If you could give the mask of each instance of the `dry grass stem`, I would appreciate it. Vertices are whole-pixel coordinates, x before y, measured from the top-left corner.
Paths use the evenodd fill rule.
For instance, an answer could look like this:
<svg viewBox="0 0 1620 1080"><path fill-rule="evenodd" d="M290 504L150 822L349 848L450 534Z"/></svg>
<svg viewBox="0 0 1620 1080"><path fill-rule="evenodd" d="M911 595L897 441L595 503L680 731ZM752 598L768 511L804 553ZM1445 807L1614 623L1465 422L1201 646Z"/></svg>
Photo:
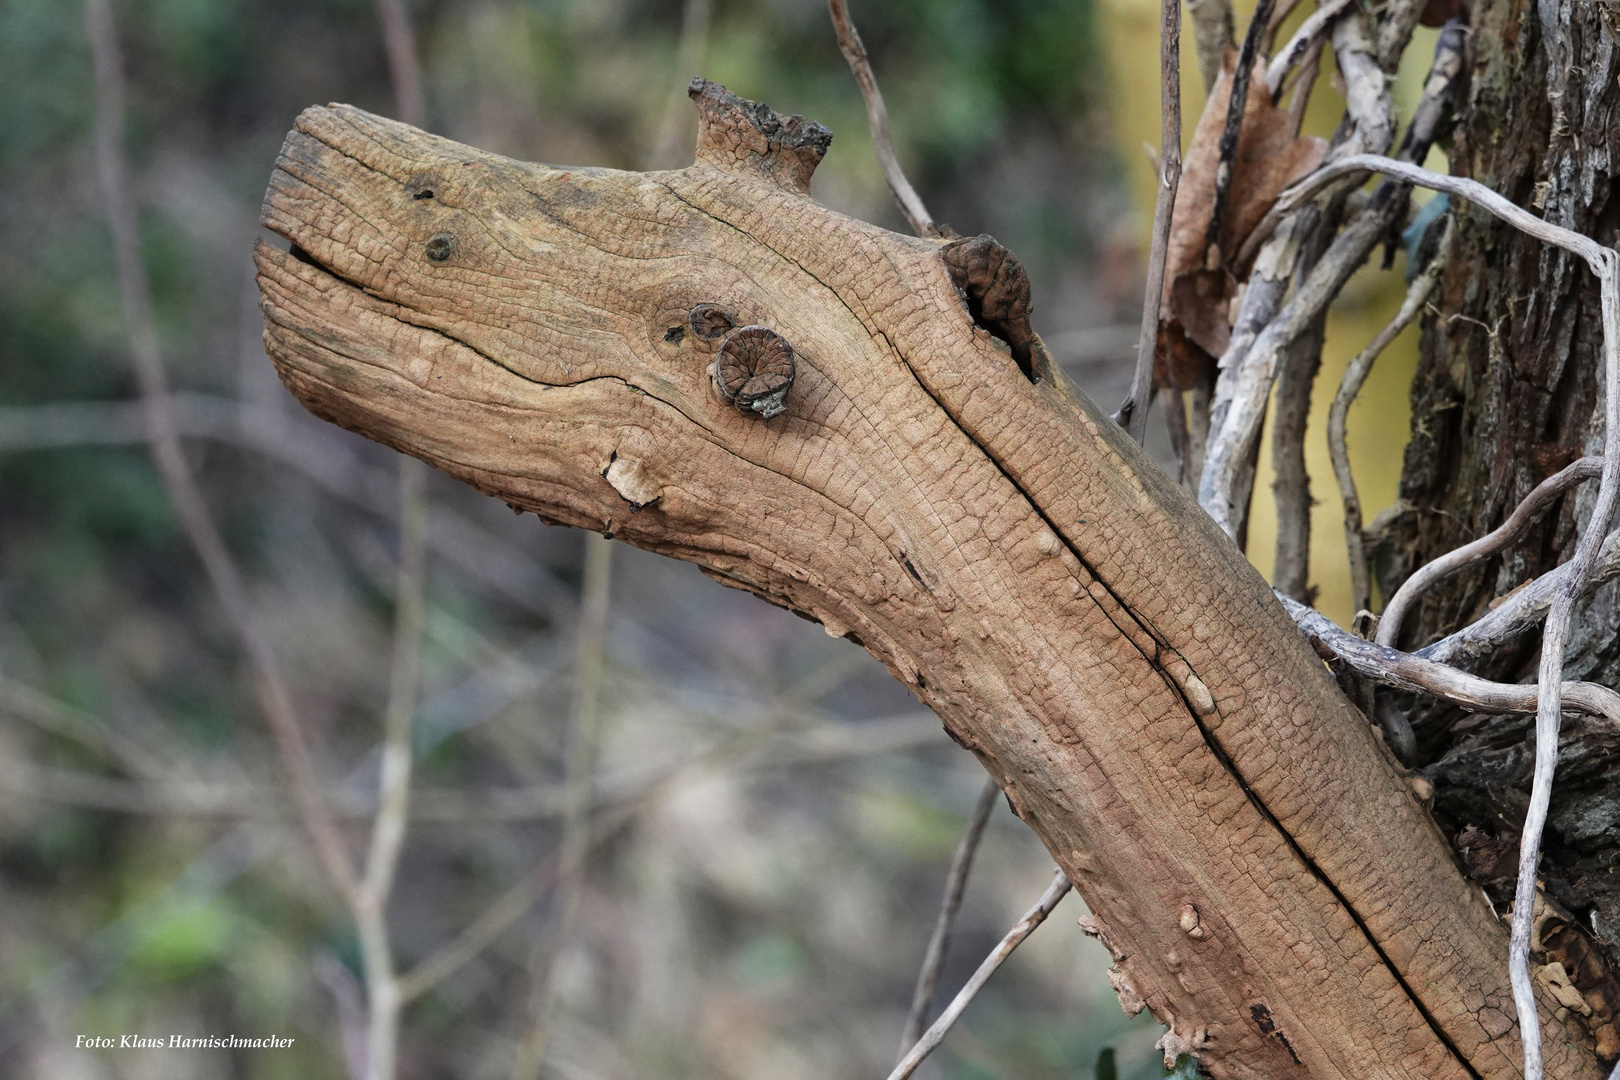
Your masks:
<svg viewBox="0 0 1620 1080"><path fill-rule="evenodd" d="M284 677L254 612L243 577L225 545L183 453L169 405L167 382L159 352L149 287L141 254L132 188L122 148L125 92L122 54L108 0L84 0L96 89L95 128L96 159L114 242L119 284L131 356L145 412L151 450L170 502L253 669L258 700L270 726L300 814L326 876L346 902L352 902L357 886L355 867L320 793L313 763Z"/></svg>
<svg viewBox="0 0 1620 1080"><path fill-rule="evenodd" d="M1170 232L1182 168L1181 147L1180 31L1181 21L1179 0L1161 0L1160 50L1161 138L1159 176L1136 362L1129 396L1115 418L1124 423L1138 446L1144 442L1152 385Z"/></svg>
<svg viewBox="0 0 1620 1080"><path fill-rule="evenodd" d="M925 951L901 1041L900 1054L902 1060L920 1038L935 996L938 978L948 951L952 932L976 851L1001 790L993 778L987 778L953 854L939 913Z"/></svg>
<svg viewBox="0 0 1620 1080"><path fill-rule="evenodd" d="M1055 872L1052 883L1033 907L1020 919L982 963L952 1001L889 1075L888 1080L906 1080L941 1042L997 969L1012 953L1051 913L1073 886L1060 868Z"/></svg>
<svg viewBox="0 0 1620 1080"><path fill-rule="evenodd" d="M837 34L840 48L856 80L866 107L874 150L886 182L913 231L920 237L939 236L940 232L917 193L905 176L895 154L887 110L863 44L850 16L846 0L828 0L829 12Z"/></svg>

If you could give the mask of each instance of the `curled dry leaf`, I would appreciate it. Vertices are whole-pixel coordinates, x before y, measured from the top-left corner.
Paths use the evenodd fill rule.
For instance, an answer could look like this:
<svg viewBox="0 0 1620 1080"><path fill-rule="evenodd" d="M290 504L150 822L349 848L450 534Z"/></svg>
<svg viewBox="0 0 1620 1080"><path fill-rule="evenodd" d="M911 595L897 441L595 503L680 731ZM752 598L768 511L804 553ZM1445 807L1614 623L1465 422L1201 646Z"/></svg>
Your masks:
<svg viewBox="0 0 1620 1080"><path fill-rule="evenodd" d="M1264 60L1258 62L1250 83L1234 159L1230 194L1216 245L1210 245L1209 227L1213 213L1220 140L1231 95L1236 54L1230 51L1194 131L1176 201L1169 237L1159 338L1159 363L1156 378L1160 386L1192 387L1202 369L1226 349L1230 332L1229 314L1238 285L1249 269L1232 261L1283 189L1320 165L1327 143L1315 137L1296 138L1292 118L1272 102L1264 77Z"/></svg>

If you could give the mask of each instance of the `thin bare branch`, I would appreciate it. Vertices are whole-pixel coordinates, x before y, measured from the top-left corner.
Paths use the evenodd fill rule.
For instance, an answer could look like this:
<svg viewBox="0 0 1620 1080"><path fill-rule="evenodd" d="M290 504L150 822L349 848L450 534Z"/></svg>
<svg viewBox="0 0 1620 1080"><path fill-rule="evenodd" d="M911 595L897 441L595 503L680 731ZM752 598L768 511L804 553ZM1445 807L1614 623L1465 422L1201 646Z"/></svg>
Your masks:
<svg viewBox="0 0 1620 1080"><path fill-rule="evenodd" d="M558 912L548 940L537 952L529 1025L522 1041L514 1071L514 1080L535 1080L541 1073L557 1002L556 967L571 944L584 891L584 873L591 844L591 808L600 717L600 698L608 624L612 561L612 540L587 532L583 595L565 777L567 796L557 870Z"/></svg>
<svg viewBox="0 0 1620 1080"><path fill-rule="evenodd" d="M1602 475L1603 458L1587 457L1578 460L1542 482L1527 495L1500 526L1486 535L1429 562L1409 576L1388 603L1380 619L1376 640L1381 644L1395 647L1404 618L1424 591L1439 581L1506 548L1545 512L1555 498L1584 481Z"/></svg>
<svg viewBox="0 0 1620 1080"><path fill-rule="evenodd" d="M1027 937L1046 919L1073 886L1060 868L1055 871L1052 883L1033 907L1021 918L983 962L940 1016L889 1075L888 1080L906 1080L941 1042L996 970Z"/></svg>
<svg viewBox="0 0 1620 1080"><path fill-rule="evenodd" d="M1254 262L1227 348L1218 362L1219 373L1208 415L1208 432L1196 490L1199 503L1234 537L1244 536L1256 462L1259 433L1276 368L1287 346L1334 296L1343 282L1377 241L1386 224L1357 215L1346 234L1340 234L1297 290L1286 308L1282 302L1303 252L1314 245L1325 214L1318 204L1297 204L1285 212L1274 207L1246 241L1237 262ZM1345 86L1346 118L1328 156L1389 148L1395 132L1389 82L1375 62L1367 16L1353 6L1332 24L1330 39ZM1345 179L1340 187L1347 191L1355 182Z"/></svg>
<svg viewBox="0 0 1620 1080"><path fill-rule="evenodd" d="M993 778L987 778L953 854L939 913L920 968L910 1009L901 1039L900 1054L902 1060L920 1038L934 999L939 974L948 951L952 931L968 878L975 853L1001 790Z"/></svg>
<svg viewBox="0 0 1620 1080"><path fill-rule="evenodd" d="M1277 376L1272 428L1273 492L1277 523L1272 584L1279 590L1305 603L1314 599L1309 584L1312 497L1304 447L1314 381L1321 366L1321 353L1325 332L1325 313L1321 313L1287 348Z"/></svg>
<svg viewBox="0 0 1620 1080"><path fill-rule="evenodd" d="M94 752L109 756L130 772L149 780L173 781L173 762L158 754L142 739L133 737L99 717L78 710L55 698L0 674L0 713L12 715L54 735L71 740Z"/></svg>
<svg viewBox="0 0 1620 1080"><path fill-rule="evenodd" d="M1338 626L1319 613L1277 592L1284 607L1325 659L1343 661L1360 675L1394 688L1423 693L1480 713L1532 713L1538 710L1539 692L1536 684L1512 684L1489 681L1365 639ZM1620 693L1593 682L1562 682L1560 693L1564 707L1620 723Z"/></svg>
<svg viewBox="0 0 1620 1080"><path fill-rule="evenodd" d="M1320 39L1311 45L1307 55L1300 67L1300 72L1294 82L1288 108L1292 131L1297 137L1302 127L1304 114L1320 70L1320 60L1325 42Z"/></svg>
<svg viewBox="0 0 1620 1080"><path fill-rule="evenodd" d="M1129 396L1114 419L1125 424L1132 438L1140 445L1144 442L1155 360L1170 229L1182 170L1181 145L1180 31L1181 21L1179 0L1162 0L1160 64L1161 82L1161 143L1159 176L1137 355Z"/></svg>
<svg viewBox="0 0 1620 1080"><path fill-rule="evenodd" d="M1460 666L1474 663L1492 654L1497 648L1539 625L1550 609L1552 598L1564 588L1570 578L1570 563L1565 563L1521 586L1499 600L1495 608L1455 633L1417 651L1417 655L1439 662ZM1613 532L1605 539L1594 568L1582 587L1582 599L1620 574L1620 532Z"/></svg>
<svg viewBox="0 0 1620 1080"><path fill-rule="evenodd" d="M1620 281L1620 255L1581 236L1586 245L1597 249L1589 262L1600 281L1603 330L1604 376L1604 462L1598 494L1570 565L1569 578L1553 598L1544 628L1537 683L1543 688L1536 716L1536 753L1531 796L1522 832L1510 945L1510 973L1523 1043L1526 1080L1541 1080L1543 1073L1539 1019L1529 966L1541 838L1546 821L1557 757L1565 642L1577 602L1591 573L1620 499Z"/></svg>
<svg viewBox="0 0 1620 1080"><path fill-rule="evenodd" d="M1263 44L1264 51L1269 54L1274 51L1275 39L1283 24L1303 0L1279 0L1268 21Z"/></svg>
<svg viewBox="0 0 1620 1080"><path fill-rule="evenodd" d="M399 475L401 550L395 599L396 610L389 692L385 713L377 809L364 871L353 908L359 934L368 1003L367 1080L391 1080L395 1074L400 998L386 918L387 905L408 825L413 749L413 719L419 681L420 641L424 622L426 542L429 509L426 488L427 467L415 459L402 457Z"/></svg>
<svg viewBox="0 0 1620 1080"><path fill-rule="evenodd" d="M1402 182L1454 195L1474 203L1515 228L1549 244L1571 252L1586 261L1602 281L1604 271L1600 269L1614 253L1588 237L1540 219L1478 182L1471 179L1433 172L1408 162L1374 154L1356 154L1328 163L1284 191L1278 201L1285 211L1298 206L1341 178L1376 173L1386 175Z"/></svg>
<svg viewBox="0 0 1620 1080"><path fill-rule="evenodd" d="M1377 64L1372 33L1366 15L1352 5L1341 18L1332 23L1329 38L1344 87L1346 127L1342 126L1328 154L1329 161L1362 153L1383 153L1393 144L1396 127L1390 80ZM1245 240L1237 256L1237 265L1248 265L1271 238L1285 218L1307 209L1302 203L1284 204L1279 198ZM1358 185L1352 177L1341 180L1332 196L1342 195ZM1305 103L1297 97L1290 110L1302 111Z"/></svg>
<svg viewBox="0 0 1620 1080"><path fill-rule="evenodd" d="M1278 96L1288 71L1305 61L1316 46L1325 39L1333 21L1349 7L1355 0L1328 0L1308 16L1281 50L1275 53L1266 71L1266 85L1273 98Z"/></svg>
<svg viewBox="0 0 1620 1080"><path fill-rule="evenodd" d="M1421 274L1414 279L1398 312L1346 368L1329 411L1327 439L1331 459L1343 506L1343 526L1347 549L1355 611L1369 610L1371 605L1370 575L1364 547L1362 510L1349 459L1346 438L1348 412L1380 354L1419 312L1433 289L1445 262L1444 254L1437 254Z"/></svg>
<svg viewBox="0 0 1620 1080"><path fill-rule="evenodd" d="M1235 329L1227 354L1238 357L1230 367L1223 362L1221 393L1211 414L1211 433L1198 493L1199 502L1230 535L1238 536L1244 523L1254 475L1251 460L1280 362L1293 340L1317 319L1381 239L1401 208L1396 189L1352 218L1279 312L1240 354L1235 352L1242 342Z"/></svg>
<svg viewBox="0 0 1620 1080"><path fill-rule="evenodd" d="M673 168L690 156L695 120L686 91L692 77L701 74L707 51L714 0L685 0L682 11L682 25L676 53L676 79L667 97L649 159L649 167L654 169Z"/></svg>
<svg viewBox="0 0 1620 1080"><path fill-rule="evenodd" d="M201 562L216 596L254 671L256 695L271 729L301 817L329 881L347 902L352 900L357 884L353 861L321 797L314 767L288 688L250 602L243 577L225 545L183 453L169 405L167 381L159 351L149 287L141 255L132 189L122 147L125 91L122 57L108 0L84 0L96 87L95 132L96 159L114 242L120 292L132 361L145 411L151 451L172 506Z"/></svg>
<svg viewBox="0 0 1620 1080"><path fill-rule="evenodd" d="M1406 182L1388 181L1381 185L1296 289L1295 295L1250 346L1236 334L1221 363L1222 375L1212 428L1216 431L1199 489L1199 501L1234 537L1242 534L1252 483L1252 460L1268 398L1282 358L1292 341L1315 319L1405 211L1410 198ZM1382 123L1388 100L1388 79L1373 62L1362 21L1352 12L1335 24L1334 37L1341 73L1359 73L1347 89L1348 108L1365 134L1335 146L1334 155L1374 135L1382 141L1392 137L1393 128ZM1438 38L1423 96L1400 148L1401 159L1421 161L1439 132L1462 65L1462 28L1451 23ZM1296 185L1319 193L1333 183L1331 202L1354 184L1355 170L1344 171L1335 160ZM1245 251L1258 244L1273 224L1277 226L1308 204L1290 189L1282 195L1245 244ZM1270 237L1264 245L1276 248Z"/></svg>
<svg viewBox="0 0 1620 1080"><path fill-rule="evenodd" d="M1377 34L1376 55L1380 65L1387 75L1393 76L1427 5L1427 0L1389 0L1381 10Z"/></svg>
<svg viewBox="0 0 1620 1080"><path fill-rule="evenodd" d="M1232 89L1220 142L1212 209L1207 229L1208 246L1220 249L1221 232L1229 199L1235 158L1255 60L1274 5L1274 0L1259 0L1238 55L1232 81Z"/></svg>
<svg viewBox="0 0 1620 1080"><path fill-rule="evenodd" d="M875 153L887 184L911 227L919 237L940 236L940 231L899 165L894 149L887 111L863 44L849 14L847 0L828 0L829 13L836 31L840 48L856 80L865 103Z"/></svg>
<svg viewBox="0 0 1620 1080"><path fill-rule="evenodd" d="M1186 4L1193 30L1200 72L1205 92L1210 90L1219 76L1226 50L1231 47L1234 37L1234 24L1231 0L1187 0Z"/></svg>
<svg viewBox="0 0 1620 1080"><path fill-rule="evenodd" d="M425 97L413 27L404 0L375 0L382 29L397 118L416 127L424 126L426 112Z"/></svg>

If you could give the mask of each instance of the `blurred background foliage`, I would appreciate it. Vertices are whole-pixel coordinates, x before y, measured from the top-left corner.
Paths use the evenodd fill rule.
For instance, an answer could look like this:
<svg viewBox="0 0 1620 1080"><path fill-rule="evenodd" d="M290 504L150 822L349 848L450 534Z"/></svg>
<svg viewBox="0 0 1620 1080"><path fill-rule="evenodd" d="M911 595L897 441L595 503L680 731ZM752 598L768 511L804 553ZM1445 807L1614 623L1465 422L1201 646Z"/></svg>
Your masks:
<svg viewBox="0 0 1620 1080"><path fill-rule="evenodd" d="M0 412L0 1074L34 1077L344 1077L352 1067L359 993L356 935L293 819L243 660L171 511L145 448L90 140L93 88L81 7L65 0L0 0ZM582 1077L885 1075L955 841L984 773L865 652L669 561L619 546L615 559L598 787L622 812L591 852L582 917L560 966L561 1007L547 1075ZM249 256L262 192L280 142L300 108L332 100L392 112L382 39L371 0L123 0L114 6L128 65L130 154L162 345L191 459L294 687L325 785L357 848L375 795L398 543L392 454L309 418L284 394L265 356ZM1124 397L1140 311L1144 141L1157 142L1152 4L1139 0L902 0L854 6L911 175L934 214L964 234L991 232L1020 254L1034 278L1037 326L1071 375L1107 409ZM433 131L521 159L630 168L685 165L696 123L681 88L698 71L744 95L821 120L837 133L815 196L841 211L904 230L873 161L862 106L819 0L716 0L703 35L684 34L679 0L420 0L412 3ZM434 954L554 852L584 537L542 525L434 475L416 809L390 914L402 969ZM1073 897L1009 962L925 1070L938 1078L1091 1077L1106 1050L1123 1078L1161 1076L1150 1018L1124 1019L1104 976L1105 950L1076 931ZM402 1077L505 1077L521 1033L535 958L556 913L539 889L522 918L405 1011ZM1023 825L999 807L981 850L941 990L942 1002L1045 886L1051 861ZM288 1051L75 1051L77 1034L294 1036ZM1398 392L1365 391L1384 425L1366 503L1393 492L1406 385L1388 358ZM1382 322L1399 285L1347 290L1348 354ZM1189 61L1189 133L1200 94ZM1149 445L1167 455L1161 421Z"/></svg>

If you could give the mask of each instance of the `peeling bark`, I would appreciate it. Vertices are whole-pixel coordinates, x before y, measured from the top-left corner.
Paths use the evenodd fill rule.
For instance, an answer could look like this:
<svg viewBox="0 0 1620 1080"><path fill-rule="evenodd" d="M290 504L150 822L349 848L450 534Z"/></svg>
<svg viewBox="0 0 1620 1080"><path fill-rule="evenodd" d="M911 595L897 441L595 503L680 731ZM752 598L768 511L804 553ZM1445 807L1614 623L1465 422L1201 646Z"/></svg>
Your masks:
<svg viewBox="0 0 1620 1080"><path fill-rule="evenodd" d="M266 197L263 222L294 246L256 250L269 350L286 385L316 414L414 455L517 507L696 563L714 578L806 615L870 650L978 755L1096 913L1091 927L1115 953L1118 984L1173 1030L1165 1045L1193 1049L1215 1077L1513 1077L1520 1066L1505 975L1506 935L1402 776L1236 547L1111 421L1065 385L1034 336L1027 378L1012 348L975 322L936 241L901 236L831 213L806 197L821 128L715 91L696 94L703 122L698 163L675 173L553 168L501 159L344 106L307 109L286 142ZM737 326L763 326L792 346L795 375L779 416L745 416L719 396L709 372L721 342L691 331L697 306L714 304ZM1597 1076L1588 1040L1547 991L1547 1045L1556 1076Z"/></svg>

